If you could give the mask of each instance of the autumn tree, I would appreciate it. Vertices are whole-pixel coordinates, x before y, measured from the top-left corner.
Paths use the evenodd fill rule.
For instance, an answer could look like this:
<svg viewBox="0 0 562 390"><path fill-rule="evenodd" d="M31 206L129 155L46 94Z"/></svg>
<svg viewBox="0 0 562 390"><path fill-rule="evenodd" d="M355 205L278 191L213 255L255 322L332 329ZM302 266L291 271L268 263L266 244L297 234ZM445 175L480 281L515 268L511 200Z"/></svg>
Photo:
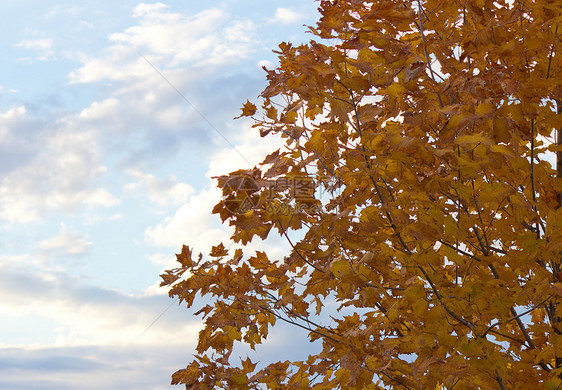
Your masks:
<svg viewBox="0 0 562 390"><path fill-rule="evenodd" d="M310 29L314 39L305 45L280 44L278 67L267 71L268 86L260 96L260 108L247 101L241 115L252 118L263 137L278 133L286 139L286 145L270 154L259 166L217 178L224 196L212 211L235 228L231 243L218 243L209 254L195 256L187 245L178 256L179 267L164 274L162 284L170 286L170 295L193 307L205 296L211 304L199 304L199 314L205 318L193 361L173 375L173 383L192 389L308 388L323 389L562 389L562 179L562 147L556 144L562 135L562 62L560 56L561 0L321 0L321 20ZM279 321L301 328L302 337L321 344L321 352L296 361L275 362L264 367L231 353L237 342L256 348ZM291 248L281 259L247 248L252 242L276 234L284 236ZM339 305L330 324L318 319L334 301Z"/></svg>

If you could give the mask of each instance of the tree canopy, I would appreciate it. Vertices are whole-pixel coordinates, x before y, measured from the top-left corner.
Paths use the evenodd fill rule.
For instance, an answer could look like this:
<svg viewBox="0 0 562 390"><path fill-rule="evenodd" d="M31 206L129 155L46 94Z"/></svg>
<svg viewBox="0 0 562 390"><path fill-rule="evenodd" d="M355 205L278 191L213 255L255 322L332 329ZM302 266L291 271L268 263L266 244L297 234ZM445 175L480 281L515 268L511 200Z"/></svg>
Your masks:
<svg viewBox="0 0 562 390"><path fill-rule="evenodd" d="M244 103L241 116L251 117L263 137L278 133L287 140L285 146L268 155L261 165L217 178L224 197L213 211L235 228L231 239L240 246L231 251L228 243L218 243L209 254L195 256L187 245L177 256L179 267L164 273L162 285L170 286L170 296L197 308L205 320L194 359L171 379L189 389L311 388L318 389L562 389L562 179L562 149L557 142L562 134L561 0L324 0L319 3L320 19L310 30L314 38L306 45L279 44L277 68L266 71L268 84L256 103ZM302 337L321 344L321 351L298 361L279 361L261 368L256 362L230 354L236 342L255 348L281 320L302 329ZM273 234L284 236L292 249L281 259L247 248L253 239L264 239ZM328 325L317 318L328 310L333 320ZM207 297L213 303L197 306L199 297Z"/></svg>

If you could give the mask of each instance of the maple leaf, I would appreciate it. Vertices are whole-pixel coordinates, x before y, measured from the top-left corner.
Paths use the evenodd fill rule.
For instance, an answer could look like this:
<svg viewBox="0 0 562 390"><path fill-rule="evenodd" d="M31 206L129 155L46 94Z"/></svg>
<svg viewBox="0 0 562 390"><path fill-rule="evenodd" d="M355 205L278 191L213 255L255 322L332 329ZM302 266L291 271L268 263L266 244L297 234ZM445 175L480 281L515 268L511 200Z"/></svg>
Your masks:
<svg viewBox="0 0 562 390"><path fill-rule="evenodd" d="M412 80L416 78L420 72L424 70L425 68L425 63L422 61L416 61L409 65L405 70L405 77L404 82L407 83Z"/></svg>
<svg viewBox="0 0 562 390"><path fill-rule="evenodd" d="M257 107L252 103L249 100L243 105L242 109L242 113L240 116L233 118L236 119L243 117L249 117L253 116L256 112L257 111Z"/></svg>

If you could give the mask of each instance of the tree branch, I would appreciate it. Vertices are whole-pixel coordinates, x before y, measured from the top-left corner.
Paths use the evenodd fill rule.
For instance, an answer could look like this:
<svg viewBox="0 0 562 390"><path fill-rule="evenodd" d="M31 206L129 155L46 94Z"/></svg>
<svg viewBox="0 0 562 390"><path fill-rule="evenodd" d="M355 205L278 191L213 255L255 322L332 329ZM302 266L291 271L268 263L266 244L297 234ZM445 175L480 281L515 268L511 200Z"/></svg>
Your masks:
<svg viewBox="0 0 562 390"><path fill-rule="evenodd" d="M423 8L421 4L421 0L418 0L419 28L421 34L423 47L427 63L427 67L428 67L430 71L431 77L436 84L436 82L435 75L432 69L431 63L427 49L425 39L425 35L423 26L422 17ZM439 92L437 92L437 94L440 106L442 108L444 107L443 102L442 100Z"/></svg>
<svg viewBox="0 0 562 390"><path fill-rule="evenodd" d="M496 380L498 383L501 389L502 390L506 390L506 388L503 382L503 380L500 375L498 371L496 370L495 369L496 375Z"/></svg>
<svg viewBox="0 0 562 390"><path fill-rule="evenodd" d="M536 305L532 308L520 314L517 314L516 313L513 307L511 307L511 312L516 314L512 317L506 320L505 323L502 323L502 321L499 321L494 324L490 325L487 329L480 337L484 338L493 328L501 324L505 324L506 324L514 320L518 320L521 317L525 315L530 313L538 308L548 301L551 297L550 294L547 298ZM524 335L530 339L529 334L525 331L524 330ZM531 339L530 344L532 349L533 347L534 349L534 344ZM518 323L520 323L519 320Z"/></svg>
<svg viewBox="0 0 562 390"><path fill-rule="evenodd" d="M294 245L291 240L288 236L286 231L281 222L278 218L277 220L276 220L283 234L297 255L307 264L312 267L316 270L322 273L325 273L325 271L319 268L307 260Z"/></svg>

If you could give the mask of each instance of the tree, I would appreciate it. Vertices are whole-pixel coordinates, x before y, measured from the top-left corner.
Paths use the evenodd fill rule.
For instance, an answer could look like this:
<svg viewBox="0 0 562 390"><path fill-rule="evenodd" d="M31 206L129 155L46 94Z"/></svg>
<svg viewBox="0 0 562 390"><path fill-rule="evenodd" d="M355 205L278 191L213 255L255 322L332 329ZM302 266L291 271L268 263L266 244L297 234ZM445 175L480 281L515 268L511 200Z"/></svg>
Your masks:
<svg viewBox="0 0 562 390"><path fill-rule="evenodd" d="M550 0L325 0L320 2L321 20L310 30L315 39L304 45L280 44L278 68L266 71L269 84L261 95L261 109L247 101L241 115L253 118L262 136L281 133L287 145L269 155L260 166L218 177L224 197L213 211L235 228L232 240L242 247L230 251L220 242L208 256L194 256L187 245L177 257L181 266L162 275L171 295L192 306L199 295L214 299L198 311L205 319L193 362L173 375L173 382L190 388L445 389L562 389L562 179L562 148L554 141L562 138L562 63L559 50L562 1ZM304 329L302 335L322 344L322 352L299 361L278 362L259 369L249 358L241 361L230 356L235 343L260 344L279 320ZM254 237L264 239L276 232L287 239L293 249L282 259L244 249ZM328 313L333 317L332 326L317 319L336 300L341 310Z"/></svg>

